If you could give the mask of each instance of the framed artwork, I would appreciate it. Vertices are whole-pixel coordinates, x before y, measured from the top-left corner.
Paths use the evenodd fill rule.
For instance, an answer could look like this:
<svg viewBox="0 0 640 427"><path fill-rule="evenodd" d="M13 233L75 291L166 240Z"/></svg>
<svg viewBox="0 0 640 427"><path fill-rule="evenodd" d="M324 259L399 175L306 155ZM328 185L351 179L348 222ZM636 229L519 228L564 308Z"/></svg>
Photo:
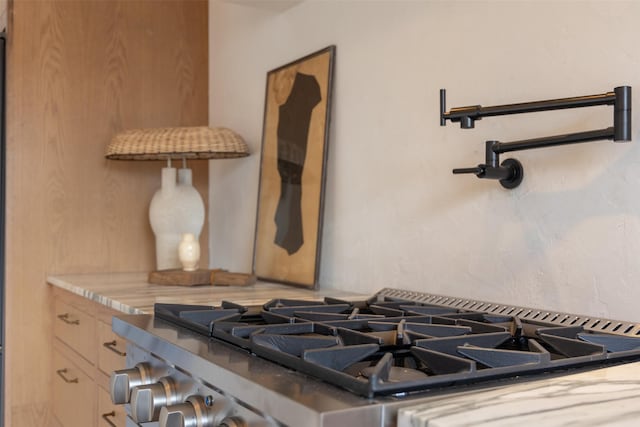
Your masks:
<svg viewBox="0 0 640 427"><path fill-rule="evenodd" d="M316 287L319 269L326 163L327 155L335 46L330 46L324 49L268 72L267 76L257 217L256 224L253 266L254 273L260 279L302 286Z"/></svg>

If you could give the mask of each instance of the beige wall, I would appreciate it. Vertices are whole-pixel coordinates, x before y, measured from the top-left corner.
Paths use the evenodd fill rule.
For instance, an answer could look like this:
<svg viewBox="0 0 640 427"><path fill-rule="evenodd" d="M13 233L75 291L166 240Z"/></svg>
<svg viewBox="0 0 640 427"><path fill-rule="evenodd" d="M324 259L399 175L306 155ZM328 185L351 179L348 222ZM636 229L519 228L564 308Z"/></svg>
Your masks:
<svg viewBox="0 0 640 427"><path fill-rule="evenodd" d="M111 137L122 129L144 127L205 124L207 119L207 18L205 1L125 1L93 2L61 1L16 1L10 4L8 42L6 331L6 426L46 426L50 417L48 406L50 387L51 303L45 281L48 274L123 271L148 271L154 267L153 239L147 217L148 203L159 182L161 162L118 162L104 160L104 150ZM206 197L207 164L201 162L194 171L196 184Z"/></svg>
<svg viewBox="0 0 640 427"><path fill-rule="evenodd" d="M525 180L517 190L505 191L496 182L451 174L451 168L473 166L484 161L484 140L508 141L611 126L612 107L483 119L474 130L462 130L455 125L439 126L439 88L448 89L448 106L491 105L608 92L618 85L630 85L640 91L640 56L638 52L640 2L634 1L305 1L285 10L256 8L212 0L210 4L210 60L217 66L211 74L210 122L229 125L247 137L254 155L233 165L211 162L211 263L247 271L251 266L266 71L333 43L337 46L334 105L326 193L326 205L320 285L369 292L388 286L640 321L635 301L640 300L640 153L638 129L640 108L634 103L634 142L626 144L603 142L514 153L525 167Z"/></svg>

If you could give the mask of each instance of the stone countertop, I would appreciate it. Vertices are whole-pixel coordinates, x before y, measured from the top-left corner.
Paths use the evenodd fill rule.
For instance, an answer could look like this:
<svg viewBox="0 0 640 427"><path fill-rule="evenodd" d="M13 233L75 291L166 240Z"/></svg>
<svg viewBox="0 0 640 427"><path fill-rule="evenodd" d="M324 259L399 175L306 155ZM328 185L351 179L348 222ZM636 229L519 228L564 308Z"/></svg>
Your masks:
<svg viewBox="0 0 640 427"><path fill-rule="evenodd" d="M46 281L52 285L127 314L152 314L154 303L171 303L217 305L224 299L245 305L261 304L273 298L283 298L320 300L325 296L362 299L370 296L331 289L322 289L314 290L261 281L249 286L172 286L149 284L147 280L147 273L140 272L136 273L110 273L49 276Z"/></svg>
<svg viewBox="0 0 640 427"><path fill-rule="evenodd" d="M435 397L412 407L401 409L398 418L398 427L443 427L484 426L499 427L532 425L549 427L572 426L588 427L593 426L638 426L640 422L640 362L621 365L562 376L482 389L458 394Z"/></svg>

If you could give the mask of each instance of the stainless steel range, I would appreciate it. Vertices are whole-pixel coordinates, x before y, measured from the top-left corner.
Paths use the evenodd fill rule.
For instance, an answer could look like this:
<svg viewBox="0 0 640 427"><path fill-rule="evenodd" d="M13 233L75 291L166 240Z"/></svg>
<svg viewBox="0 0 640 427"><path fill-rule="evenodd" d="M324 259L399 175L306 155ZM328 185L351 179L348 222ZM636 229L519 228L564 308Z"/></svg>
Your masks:
<svg viewBox="0 0 640 427"><path fill-rule="evenodd" d="M247 307L224 301L220 307L188 305L156 304L154 315L131 315L114 318L112 329L128 341L127 362L130 369L112 373L111 392L113 403L128 405L128 425L199 426L395 426L398 409L417 404L433 395L557 374L640 359L640 328L638 324L392 289L384 289L367 300L347 301L330 298L320 301L274 299L261 306Z"/></svg>

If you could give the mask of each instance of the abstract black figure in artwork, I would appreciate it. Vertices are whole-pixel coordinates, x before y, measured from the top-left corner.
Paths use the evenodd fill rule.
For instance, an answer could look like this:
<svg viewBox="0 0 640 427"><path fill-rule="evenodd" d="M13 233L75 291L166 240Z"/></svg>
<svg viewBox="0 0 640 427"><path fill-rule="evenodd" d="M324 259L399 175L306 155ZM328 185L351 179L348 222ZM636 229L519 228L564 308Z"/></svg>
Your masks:
<svg viewBox="0 0 640 427"><path fill-rule="evenodd" d="M279 108L279 116L277 130L277 166L281 181L281 192L274 219L277 227L274 243L286 250L289 255L298 251L304 242L303 235L301 207L302 195L302 179L307 149L307 143L312 111L321 100L320 86L314 76L296 73L291 91L287 99Z"/></svg>

